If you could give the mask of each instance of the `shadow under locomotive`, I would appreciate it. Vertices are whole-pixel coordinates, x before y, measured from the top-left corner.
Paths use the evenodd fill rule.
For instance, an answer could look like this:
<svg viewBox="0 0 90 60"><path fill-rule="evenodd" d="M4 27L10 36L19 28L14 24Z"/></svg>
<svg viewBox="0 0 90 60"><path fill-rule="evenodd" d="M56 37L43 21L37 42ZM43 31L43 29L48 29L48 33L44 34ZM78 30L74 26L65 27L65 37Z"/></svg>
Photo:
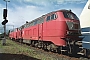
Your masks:
<svg viewBox="0 0 90 60"><path fill-rule="evenodd" d="M31 57L21 54L16 54L4 53L0 53L0 60L41 60L39 59L38 59Z"/></svg>

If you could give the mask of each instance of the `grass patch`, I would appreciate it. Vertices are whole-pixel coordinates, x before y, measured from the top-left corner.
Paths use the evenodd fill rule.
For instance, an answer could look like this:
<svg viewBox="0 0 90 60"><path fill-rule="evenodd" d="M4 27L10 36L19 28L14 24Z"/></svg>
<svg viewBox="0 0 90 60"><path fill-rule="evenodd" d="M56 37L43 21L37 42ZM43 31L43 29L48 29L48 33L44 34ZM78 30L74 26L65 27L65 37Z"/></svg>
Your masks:
<svg viewBox="0 0 90 60"><path fill-rule="evenodd" d="M0 39L0 48L4 51L1 51L5 53L18 54L22 54L30 56L32 53L33 51L34 53L34 50L29 48L29 47L26 46L26 48L24 45L20 45L13 41L9 40L6 41L6 45L4 46L2 45L2 41ZM33 55L34 55L34 54L33 53Z"/></svg>
<svg viewBox="0 0 90 60"><path fill-rule="evenodd" d="M45 60L56 60L56 59L52 57L47 55L47 54L42 53L44 52L40 52L30 48L30 47L24 44L19 44L11 40L6 40L6 46L4 46L2 45L2 41L0 39L0 49L4 50L3 51L3 53L17 54L22 54L28 56L30 56L38 59Z"/></svg>

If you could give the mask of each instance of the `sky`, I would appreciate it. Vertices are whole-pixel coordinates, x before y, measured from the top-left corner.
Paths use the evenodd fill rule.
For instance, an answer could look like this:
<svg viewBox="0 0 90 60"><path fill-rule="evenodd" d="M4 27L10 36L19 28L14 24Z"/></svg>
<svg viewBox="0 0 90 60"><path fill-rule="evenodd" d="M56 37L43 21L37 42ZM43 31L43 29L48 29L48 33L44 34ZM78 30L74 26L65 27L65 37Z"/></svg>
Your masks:
<svg viewBox="0 0 90 60"><path fill-rule="evenodd" d="M38 17L39 17L47 13L54 11L63 9L67 9L70 10L70 9L79 17L85 5L88 0L9 0L11 2L7 2L8 15L7 20L8 20L7 27L9 29L13 29L13 27L14 25L14 28L19 27L24 24L25 24L26 21L31 21L37 18ZM3 18L3 9L7 8L6 7L6 2L4 0L0 0L0 33L3 31L1 31L3 26L1 24L4 19ZM9 1L7 0L5 0L7 1Z"/></svg>

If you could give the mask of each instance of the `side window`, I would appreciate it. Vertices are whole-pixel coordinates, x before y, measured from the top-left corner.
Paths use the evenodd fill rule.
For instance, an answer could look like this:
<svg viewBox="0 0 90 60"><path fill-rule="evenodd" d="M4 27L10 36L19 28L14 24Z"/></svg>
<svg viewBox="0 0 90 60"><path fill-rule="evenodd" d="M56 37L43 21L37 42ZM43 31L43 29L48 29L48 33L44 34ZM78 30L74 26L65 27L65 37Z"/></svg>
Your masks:
<svg viewBox="0 0 90 60"><path fill-rule="evenodd" d="M50 16L47 16L46 22L47 21L49 21L50 20Z"/></svg>
<svg viewBox="0 0 90 60"><path fill-rule="evenodd" d="M57 18L56 14L51 14L53 15L47 16L46 21L53 20Z"/></svg>
<svg viewBox="0 0 90 60"><path fill-rule="evenodd" d="M72 18L74 17L70 14L72 13L67 12L63 12L65 18L73 19Z"/></svg>
<svg viewBox="0 0 90 60"><path fill-rule="evenodd" d="M52 21L54 19L56 19L56 14L52 14L51 17Z"/></svg>
<svg viewBox="0 0 90 60"><path fill-rule="evenodd" d="M54 14L52 14L51 17L51 19L54 19Z"/></svg>
<svg viewBox="0 0 90 60"><path fill-rule="evenodd" d="M68 12L63 12L65 18L69 18L68 14L66 13Z"/></svg>
<svg viewBox="0 0 90 60"><path fill-rule="evenodd" d="M74 19L73 15L70 13L68 13L68 16L72 19Z"/></svg>

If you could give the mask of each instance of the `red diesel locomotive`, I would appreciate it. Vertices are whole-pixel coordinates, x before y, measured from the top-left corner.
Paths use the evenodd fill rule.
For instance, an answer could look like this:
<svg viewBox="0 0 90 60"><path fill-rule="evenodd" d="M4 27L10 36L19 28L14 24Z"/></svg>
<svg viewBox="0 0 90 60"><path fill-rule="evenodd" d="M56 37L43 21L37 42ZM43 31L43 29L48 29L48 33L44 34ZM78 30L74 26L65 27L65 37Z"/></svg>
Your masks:
<svg viewBox="0 0 90 60"><path fill-rule="evenodd" d="M63 52L76 53L80 52L81 49L78 47L81 47L81 44L82 38L78 37L81 35L80 27L80 23L78 17L70 10L59 10L57 11L51 12L40 17L36 19L31 21L32 22L27 22L27 23L18 28L14 31L10 33L10 38L12 39L16 39L14 40L30 44L36 47L38 47L50 50L50 51Z"/></svg>

